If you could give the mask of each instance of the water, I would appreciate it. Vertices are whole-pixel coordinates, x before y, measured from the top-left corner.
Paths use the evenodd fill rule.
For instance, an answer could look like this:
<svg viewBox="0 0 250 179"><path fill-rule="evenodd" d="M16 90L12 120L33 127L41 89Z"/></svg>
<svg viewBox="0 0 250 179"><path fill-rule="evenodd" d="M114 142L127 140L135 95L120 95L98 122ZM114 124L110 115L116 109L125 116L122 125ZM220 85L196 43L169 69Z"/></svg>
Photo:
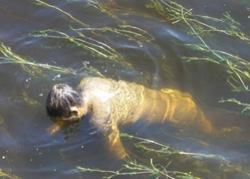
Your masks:
<svg viewBox="0 0 250 179"><path fill-rule="evenodd" d="M135 1L131 0L123 1L99 1L99 5L92 1L82 0L68 1L70 0L47 2L57 8L38 5L29 0L20 1L16 0L8 1L0 0L0 42L11 49L13 53L31 62L56 66L75 70L77 75L28 65L1 63L5 60L0 58L0 144L0 168L4 173L22 178L100 178L104 174L92 173L77 173L72 171L77 166L110 170L118 170L124 162L115 160L105 149L105 144L100 136L94 134L94 131L85 119L51 136L46 133L46 129L54 123L47 117L44 104L50 87L56 83L66 83L76 86L83 77L90 76L103 76L115 79L121 79L138 83L154 89L173 88L191 93L204 110L206 115L218 129L237 127L241 129L238 133L233 130L214 137L194 132L182 132L175 126L168 125L147 127L142 124L125 127L121 131L164 143L182 151L207 154L219 155L226 158L230 163L224 163L218 158L196 160L191 157L185 163L181 157L162 159L154 159L165 166L171 159L172 163L168 169L173 170L187 172L191 171L196 176L204 178L248 178L250 165L249 157L250 137L248 133L250 121L249 116L237 114L240 110L239 106L226 103L217 103L222 98L226 99L233 97L250 104L250 92L234 93L228 82L235 82L227 76L226 67L207 62L200 62L186 63L181 57L204 56L202 52L189 50L187 44L201 42L190 34L190 29L182 23L173 24L164 16L148 6L158 1ZM192 13L219 18L227 12L241 24L241 30L247 34L250 27L249 18L250 1L241 2L233 0L221 1L192 0L187 2L177 1L188 9L193 8ZM230 53L249 60L249 43L242 40L214 33L203 37L212 48ZM133 141L124 140L125 146L141 163L148 163L152 156L140 153L133 146ZM71 37L77 37L77 32L71 29L86 28L78 32L86 36L81 38L86 41L87 46L81 46L79 39L67 40L65 34ZM64 32L64 36L56 32L47 32L53 38L33 36L39 31L48 29ZM209 168L212 172L203 172L202 168ZM90 46L102 53L92 52ZM232 110L236 113L229 113L225 110ZM87 64L87 68L83 68L83 63ZM95 47L93 43L103 47ZM111 27L105 30L101 27ZM147 178L143 174L140 178ZM134 36L131 32L138 33ZM250 85L246 79L246 85ZM125 26L120 29L119 25Z"/></svg>

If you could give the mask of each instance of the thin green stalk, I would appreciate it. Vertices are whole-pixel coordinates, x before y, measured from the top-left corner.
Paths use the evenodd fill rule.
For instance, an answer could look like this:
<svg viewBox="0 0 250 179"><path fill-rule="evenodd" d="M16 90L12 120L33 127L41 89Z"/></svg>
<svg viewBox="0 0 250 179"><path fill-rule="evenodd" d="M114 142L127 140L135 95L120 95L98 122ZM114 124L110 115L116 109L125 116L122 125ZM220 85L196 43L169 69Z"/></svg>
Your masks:
<svg viewBox="0 0 250 179"><path fill-rule="evenodd" d="M77 36L70 36L67 34L63 32L55 30L47 29L48 30L39 31L31 34L31 36L36 37L40 37L57 39L66 40L70 42L71 43L75 44L79 47L82 47L90 52L94 55L111 60L113 60L119 62L125 66L127 67L131 67L131 64L126 61L123 56L116 52L113 48L106 44L104 46L104 43L91 38L87 37L75 29L71 29L74 30L76 33L77 31Z"/></svg>
<svg viewBox="0 0 250 179"><path fill-rule="evenodd" d="M108 45L102 42L89 37L87 37L83 34L79 32L81 31L78 29L70 28L78 34L81 38L86 39L90 41L94 42L94 43L92 43L85 41L84 42L90 45L94 45L92 46L99 48L104 51L108 53L108 54L113 56L115 57L117 56L117 52L114 50L116 49L114 49ZM95 43L96 43L97 44L93 44Z"/></svg>
<svg viewBox="0 0 250 179"><path fill-rule="evenodd" d="M31 62L23 58L12 52L11 48L6 46L3 44L2 43L0 47L0 51L4 56L5 57L0 57L1 60L4 60L0 62L0 64L15 64L26 65L31 66L32 70L37 71L35 72L40 73L42 72L38 69L42 68L47 69L64 73L66 73L77 74L75 73L77 72L72 69L67 68L63 68L47 64L43 64L34 62ZM23 67L24 69L31 73L32 73L31 71L24 66Z"/></svg>
<svg viewBox="0 0 250 179"><path fill-rule="evenodd" d="M153 163L153 159L150 159L150 165L148 166L140 164L139 164L135 161L130 160L126 160L126 162L121 169L117 171L107 170L98 169L86 168L78 166L73 170L71 171L74 172L78 173L81 172L86 172L103 173L106 175L102 177L108 179L109 179L120 176L126 176L143 175L147 174L149 176L153 176L156 178L160 178L158 177L163 176L167 178L174 179L182 177L197 179L199 178L193 176L189 174L184 172L174 171L167 171L164 167L160 165L156 165Z"/></svg>
<svg viewBox="0 0 250 179"><path fill-rule="evenodd" d="M0 168L0 177L4 179L19 179L19 177L15 175L3 172Z"/></svg>
<svg viewBox="0 0 250 179"><path fill-rule="evenodd" d="M222 99L218 102L223 103L234 103L242 107L243 107L243 108L241 112L244 114L250 115L250 104L246 103L244 103L234 98L230 98L228 99Z"/></svg>
<svg viewBox="0 0 250 179"><path fill-rule="evenodd" d="M139 137L131 135L125 133L121 133L120 136L124 138L133 139L135 139L140 141L142 141L138 143L137 146L144 147L142 148L148 151L165 154L176 155L176 154L180 155L184 155L198 157L215 158L219 158L223 160L227 160L224 157L217 155L203 154L187 152L175 150L171 149L169 146L159 143L155 141ZM154 145L160 147L160 149L146 148L148 147L143 146L143 144L149 144Z"/></svg>
<svg viewBox="0 0 250 179"><path fill-rule="evenodd" d="M110 59L115 58L107 54L106 54L100 51L99 49L102 49L102 47L95 44L82 39L67 35L66 33L55 30L47 29L48 30L39 31L39 32L35 34L36 33L31 34L32 36L37 37L51 38L58 39L64 39L75 44L95 53L105 58L109 58ZM55 33L59 35L53 35L48 33Z"/></svg>
<svg viewBox="0 0 250 179"><path fill-rule="evenodd" d="M27 65L35 67L38 67L51 70L54 71L65 73L69 73L74 74L76 75L76 71L72 70L74 69L62 68L60 67L47 64L44 64L32 62L28 62L12 61L7 61L7 59L8 58L0 58L1 59L5 59L6 61L2 62L0 62L0 64L20 64Z"/></svg>
<svg viewBox="0 0 250 179"><path fill-rule="evenodd" d="M72 15L65 11L61 9L56 6L52 5L40 0L34 0L35 4L40 5L47 7L52 8L56 10L70 18L72 20L80 24L85 27L86 27L90 26L86 24L74 17Z"/></svg>

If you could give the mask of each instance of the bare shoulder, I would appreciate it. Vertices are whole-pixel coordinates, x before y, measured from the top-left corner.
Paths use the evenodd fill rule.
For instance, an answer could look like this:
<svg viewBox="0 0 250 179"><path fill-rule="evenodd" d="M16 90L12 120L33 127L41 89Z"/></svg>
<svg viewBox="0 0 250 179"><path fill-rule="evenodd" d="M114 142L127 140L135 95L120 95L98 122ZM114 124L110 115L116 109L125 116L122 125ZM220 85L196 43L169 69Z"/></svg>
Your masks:
<svg viewBox="0 0 250 179"><path fill-rule="evenodd" d="M89 88L94 89L92 88L106 89L111 87L115 85L117 82L111 79L102 78L98 77L89 77L85 78L80 82L79 87L82 88L87 89Z"/></svg>
<svg viewBox="0 0 250 179"><path fill-rule="evenodd" d="M117 81L109 78L91 77L86 77L88 78L84 78L79 85L79 87L85 91L101 91L111 93L134 93L143 91L145 87L142 85L131 82L129 82L121 80Z"/></svg>
<svg viewBox="0 0 250 179"><path fill-rule="evenodd" d="M117 81L109 78L93 77L88 77L84 78L80 83L79 86L82 87L83 87L87 85L106 85L110 86L119 85L124 85L139 86L143 86L138 84L137 83L124 81L123 80L119 80Z"/></svg>

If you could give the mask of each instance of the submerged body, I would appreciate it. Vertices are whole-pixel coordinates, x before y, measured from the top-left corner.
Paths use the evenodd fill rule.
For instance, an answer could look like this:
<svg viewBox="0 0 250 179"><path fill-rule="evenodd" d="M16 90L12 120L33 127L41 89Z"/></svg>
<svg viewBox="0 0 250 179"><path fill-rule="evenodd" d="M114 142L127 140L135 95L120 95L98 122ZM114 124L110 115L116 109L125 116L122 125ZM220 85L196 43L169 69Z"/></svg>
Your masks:
<svg viewBox="0 0 250 179"><path fill-rule="evenodd" d="M130 123L133 123L141 119L148 123L162 123L167 121L196 128L205 132L211 132L213 129L209 121L204 116L202 112L193 101L190 95L182 93L178 90L166 89L159 91L150 89L138 84L121 81L117 81L95 77L88 78L85 78L78 86L82 94L84 101L85 101L81 107L81 116L91 112L90 123L100 130L105 137L106 135L111 152L115 154L117 158L123 158L127 155L120 140L118 126ZM58 130L54 128L53 130Z"/></svg>

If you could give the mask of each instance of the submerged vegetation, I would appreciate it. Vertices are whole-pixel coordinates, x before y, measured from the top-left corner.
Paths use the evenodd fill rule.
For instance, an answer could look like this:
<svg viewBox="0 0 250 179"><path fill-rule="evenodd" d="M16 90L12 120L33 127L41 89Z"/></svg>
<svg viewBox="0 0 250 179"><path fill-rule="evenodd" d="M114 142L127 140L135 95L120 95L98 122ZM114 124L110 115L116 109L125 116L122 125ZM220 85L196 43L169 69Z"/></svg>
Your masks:
<svg viewBox="0 0 250 179"><path fill-rule="evenodd" d="M73 172L81 173L82 172L86 172L105 173L103 174L107 175L102 178L109 179L120 176L137 176L146 175L152 178L158 178L163 176L163 177L172 179L177 178L195 179L199 178L195 177L188 173L175 171L167 171L165 167L153 164L153 159L151 159L150 162L150 166L138 164L136 161L128 160L126 160L126 162L121 169L117 171L96 169L86 168L85 168L78 166L76 168Z"/></svg>
<svg viewBox="0 0 250 179"><path fill-rule="evenodd" d="M123 166L118 171L110 170L105 170L93 168L85 168L78 165L72 172L82 173L83 172L88 172L99 173L103 174L103 178L109 179L114 178L120 176L134 176L143 177L147 176L150 178L168 178L173 179L177 178L194 179L202 178L205 176L208 178L214 178L218 177L218 173L213 173L208 171L216 170L220 170L222 178L227 176L231 176L231 172L233 172L243 175L241 176L249 177L250 175L242 169L239 165L235 165L231 164L228 160L223 157L218 155L214 155L194 153L186 152L174 149L167 145L151 140L127 134L123 133L122 132L121 137L125 140L131 140L138 153L137 155L143 154L143 158L137 157L125 159ZM186 168L192 169L192 172L181 171L181 166L186 166ZM176 169L180 169L177 172ZM133 154L130 155L134 156Z"/></svg>
<svg viewBox="0 0 250 179"><path fill-rule="evenodd" d="M182 25L186 26L190 34L198 39L200 41L193 44L184 44L188 47L195 52L200 52L200 56L181 57L188 62L192 62L199 61L215 63L225 69L225 73L227 73L228 77L227 83L232 87L232 91L244 93L242 92L250 93L250 90L248 86L250 83L250 63L249 61L238 56L219 49L219 47L211 47L211 40L205 37L224 35L233 39L237 38L240 42L241 41L247 45L250 45L250 39L249 34L246 34L240 30L241 25L232 18L229 13L225 13L222 18L218 18L194 14L192 13L192 9L187 9L181 5L173 1L169 0L151 0L152 4L146 6L155 10L167 20L173 24L182 23ZM238 105L243 108L241 112L245 114L250 115L250 104L242 102L236 99L232 98L233 99L223 99L218 102L223 103L234 103Z"/></svg>
<svg viewBox="0 0 250 179"><path fill-rule="evenodd" d="M46 64L36 63L19 56L13 52L12 52L11 48L6 46L3 44L1 44L0 47L0 51L2 56L0 56L0 65L3 64L20 64L23 70L27 72L32 75L35 73L39 75L42 75L42 73L41 69L45 69L59 72L64 73L70 73L75 74L76 72L72 69L63 68L56 66Z"/></svg>
<svg viewBox="0 0 250 179"><path fill-rule="evenodd" d="M194 51L197 56L191 56L182 57L187 63L199 61L215 63L223 68L228 77L227 82L231 87L233 92L240 93L249 93L250 75L250 62L236 55L219 49L208 37L213 36L224 35L229 38L236 39L249 46L250 42L249 35L241 31L241 25L232 18L229 13L225 13L222 18L210 17L192 13L193 9L187 9L183 6L173 1L167 0L153 0L145 5L147 9L152 9L160 15L165 20L170 22L175 25L180 24L185 27L188 34L199 40L194 43L188 43L184 45ZM131 68L134 72L139 73L125 58L122 54L117 51L111 44L113 43L111 39L107 39L111 42L106 44L103 40L98 40L98 36L102 36L109 33L123 37L128 40L137 43L139 47L143 47L143 42L154 42L154 37L144 29L129 24L110 12L115 12L115 8L122 8L110 3L110 7L104 3L93 0L87 1L87 5L92 7L122 23L115 27L110 27L106 26L100 27L90 27L90 25L83 22L69 13L58 7L40 0L33 0L34 4L54 9L68 18L76 24L83 26L80 28L74 28L72 24L66 32L52 29L40 30L31 33L30 37L49 38L68 42L73 46L80 47L89 52L93 56L97 58L110 60L120 64L125 68ZM35 72L41 74L41 69L46 69L65 73L78 74L77 70L46 64L37 63L36 61L26 59L12 52L11 48L1 42L0 50L1 54L0 59L0 64L8 64L6 63L18 64L26 71L31 74ZM242 108L241 112L248 115L250 114L250 104L231 97L230 99L221 99L219 103L233 103ZM82 68L86 67L86 63Z"/></svg>
<svg viewBox="0 0 250 179"><path fill-rule="evenodd" d="M249 93L250 91L248 86L250 83L250 62L234 54L227 52L214 44L208 37L214 36L215 37L223 35L232 39L237 39L248 46L250 42L249 34L245 34L241 29L241 24L237 22L231 17L229 13L225 12L221 18L212 17L193 13L193 9L188 9L181 5L173 1L167 0L151 0L150 3L145 4L146 8L151 9L158 13L166 21L170 22L175 25L185 26L187 33L199 40L194 43L186 43L185 45L192 51L194 51L197 56L180 57L189 63L191 62L195 63L196 61L213 63L219 65L223 69L225 69L225 74L227 74L227 82L231 87L233 92L244 93ZM88 1L86 5L94 8L121 24L116 27L110 27L106 26L102 27L90 27L90 25L85 22L83 22L57 6L49 4L40 0L35 0L34 3L45 7L54 9L60 13L64 14L68 19L78 25L83 26L80 28L76 28L69 26L70 33L50 29L37 31L30 35L34 37L51 38L62 40L66 40L74 46L81 47L89 52L93 56L114 61L119 63L126 68L131 68L134 72L139 73L130 63L126 61L125 57L114 48L112 46L112 41L108 44L100 40L94 38L94 37L111 33L114 35L118 35L136 43L142 48L144 42L154 42L154 37L145 30L129 24L121 19L114 13L118 10L124 10L122 7L113 2L109 3L105 3L94 0ZM233 98L231 99L221 99L219 103L232 103L237 105L242 108L241 113L249 115L250 113L250 104L243 102L237 99ZM90 33L91 36L85 35Z"/></svg>
<svg viewBox="0 0 250 179"><path fill-rule="evenodd" d="M18 179L20 178L12 174L7 173L3 172L0 168L0 177L6 179Z"/></svg>
<svg viewBox="0 0 250 179"><path fill-rule="evenodd" d="M171 165L171 162L167 163L166 166L163 166L158 164L154 164L154 162L153 158L150 158L148 163L141 164L136 161L136 159L132 159L128 158L130 159L125 159L125 163L122 168L117 171L86 168L78 166L72 171L77 173L86 172L91 172L104 173L105 175L103 178L109 179L114 177L121 176L133 176L135 175L139 177L142 175L143 176L148 176L152 178L158 178L163 176L164 177L173 179L175 178L179 178L194 179L198 177L194 177L191 173L176 171L174 171L168 170L168 166ZM135 142L134 144L139 150L143 150L143 153L154 152L157 156L157 158L163 158L171 156L184 155L196 156L203 157L217 157L215 156L208 156L201 154L196 154L183 152L171 149L170 147L151 140L145 139L123 133L122 132L121 137L130 140L134 139L140 142ZM153 148L153 147L157 147L158 149ZM158 156L161 155L163 156Z"/></svg>
<svg viewBox="0 0 250 179"><path fill-rule="evenodd" d="M234 20L227 12L220 18L206 16L193 13L193 9L188 9L180 4L170 0L149 0L145 7L161 17L165 21L175 26L183 27L188 35L192 39L192 43L185 43L185 46L191 51L193 56L181 56L182 60L187 63L212 63L219 66L227 77L227 84L232 92L243 95L247 93L249 97L250 90L249 88L250 82L250 64L249 59L245 59L224 49L217 46L211 37L224 36L230 39L235 39L247 45L250 45L250 36L241 30L241 24ZM61 8L41 0L33 0L33 4L46 8L50 8L61 14L65 17L65 21L69 24L67 29L38 29L28 35L33 38L50 39L54 40L65 46L72 48L78 48L87 52L89 56L108 62L112 62L132 71L138 76L141 72L131 64L121 52L115 48L116 40L109 37L116 36L137 45L139 48L143 48L146 43L154 43L156 38L146 30L125 21L115 13L118 10L125 10L112 0L106 3L95 0L88 0L86 6L93 8L99 13L102 13L117 21L118 25L100 26L91 27L91 25ZM117 171L88 168L78 166L72 171L77 173L84 172L104 173L103 178L113 178L119 176L128 176L139 175L148 176L151 178L158 178L163 177L172 179L175 178L196 178L200 174L214 177L212 173L214 166L209 166L206 161L213 162L220 172L230 173L236 168L238 173L249 177L249 173L245 172L241 167L232 165L229 161L221 156L192 153L176 150L166 145L161 144L151 140L125 134L122 134L123 139L132 141L136 150L147 157L143 160L135 155L127 159L121 169ZM82 62L82 66L76 69L40 63L33 60L22 57L17 54L9 47L2 43L0 45L0 65L7 64L19 65L23 70L31 75L35 74L40 75L46 74L44 70L76 75L82 72L83 69L98 76L106 77L98 68L94 68L85 61ZM236 105L240 108L239 112L245 115L250 115L250 105L249 101L242 101L236 97L226 99L221 99L218 103L231 103ZM184 171L177 165L185 165L190 165L190 171ZM4 173L0 169L0 176L6 178L18 178ZM25 93L24 97L28 103L33 104ZM144 78L149 74L144 73ZM178 167L178 171L174 170Z"/></svg>

